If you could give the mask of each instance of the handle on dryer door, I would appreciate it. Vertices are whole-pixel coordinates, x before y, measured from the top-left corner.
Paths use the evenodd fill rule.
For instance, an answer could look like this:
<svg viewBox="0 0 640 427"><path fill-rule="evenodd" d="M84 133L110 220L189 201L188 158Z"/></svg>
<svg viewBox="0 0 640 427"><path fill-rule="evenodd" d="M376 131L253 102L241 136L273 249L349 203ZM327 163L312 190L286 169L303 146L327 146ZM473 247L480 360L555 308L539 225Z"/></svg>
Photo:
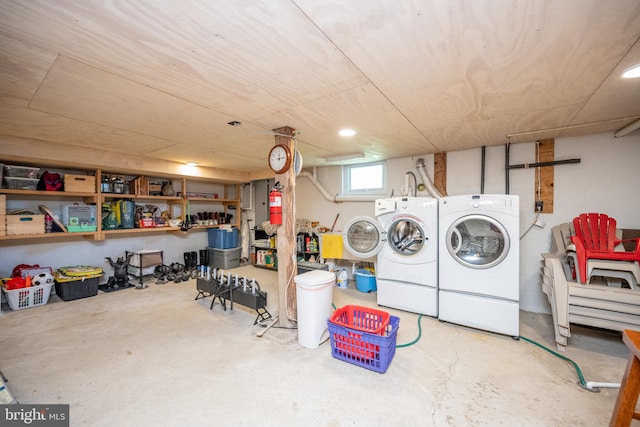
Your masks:
<svg viewBox="0 0 640 427"><path fill-rule="evenodd" d="M457 237L458 244L457 247L452 247L454 255L455 254L457 254L461 247L462 241L462 237L458 229L454 227L453 232Z"/></svg>

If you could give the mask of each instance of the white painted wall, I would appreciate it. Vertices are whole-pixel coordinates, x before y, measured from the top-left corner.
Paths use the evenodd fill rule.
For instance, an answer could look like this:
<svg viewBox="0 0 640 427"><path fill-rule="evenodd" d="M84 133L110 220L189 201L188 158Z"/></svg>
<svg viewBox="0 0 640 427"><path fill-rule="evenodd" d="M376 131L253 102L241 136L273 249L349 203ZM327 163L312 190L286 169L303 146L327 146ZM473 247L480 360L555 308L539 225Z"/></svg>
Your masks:
<svg viewBox="0 0 640 427"><path fill-rule="evenodd" d="M554 182L554 213L540 215L547 225L544 229L533 228L521 241L520 256L520 275L521 309L534 312L549 312L549 305L540 289L539 274L541 254L549 250L550 228L554 225L569 221L578 214L586 211L604 212L617 219L620 228L640 228L640 135L636 133L616 140L610 133L582 137L557 139L555 143L555 160L580 158L582 163L556 166ZM165 250L165 263L183 262L182 254L187 251L198 250L207 246L207 232L191 231L185 235L161 233L143 236L111 237L101 242L85 241L69 241L37 243L3 242L0 246L0 275L8 276L14 266L21 263L59 266L86 264L103 267L108 274L112 271L104 256L118 257L126 250L159 249ZM298 217L308 218L330 228L339 213L334 231L341 231L348 220L356 215L373 215L373 202L353 202L335 203L325 200L307 178L298 178L296 185L296 208ZM447 190L449 195L478 193L480 189L481 149L447 153ZM519 195L521 210L520 233L524 232L534 219L534 169L519 169L510 171L510 193ZM486 156L485 193L503 194L505 190L505 146L487 147ZM399 196L406 171L413 171L420 181L414 162L421 157L427 162L429 176L433 177L433 154L388 160L388 192ZM317 169L317 178L331 194L339 194L341 190L341 167L323 167ZM535 143L511 145L510 164L535 162ZM193 212L208 208L194 206ZM418 194L428 196L427 191Z"/></svg>
<svg viewBox="0 0 640 427"><path fill-rule="evenodd" d="M175 262L184 263L183 253L189 251L197 251L207 246L207 231L190 231L186 233L161 233L150 235L130 237L118 237L110 236L103 241L76 240L72 241L66 240L36 244L30 241L24 244L4 242L0 249L0 271L3 277L10 277L13 267L19 264L35 264L57 268L62 266L83 265L89 265L103 268L105 275L101 283L105 281L114 271L104 257L110 256L115 262L117 257L124 256L125 251L135 251L145 249L155 249L164 251L164 261L166 265Z"/></svg>
<svg viewBox="0 0 640 427"><path fill-rule="evenodd" d="M554 213L539 216L547 224L544 229L533 228L520 242L520 287L521 309L534 312L550 312L549 304L540 288L539 275L541 254L549 250L551 226L570 221L581 212L604 212L617 219L620 228L640 228L640 191L640 135L636 133L623 138L614 138L612 133L572 138L562 138L555 141L555 160L579 158L581 163L556 166L554 172ZM357 215L373 215L373 202L353 202L335 203L326 201L307 178L299 178L296 184L296 210L298 216L321 222L322 226L331 227L337 213L339 217L334 231L341 231L348 220ZM481 148L447 153L447 195L480 193L481 167ZM521 211L520 234L524 233L534 219L535 173L534 169L515 169L510 172L510 194L519 195ZM505 194L505 146L486 148L485 193ZM406 171L417 173L414 161L422 157L427 161L429 177L433 177L433 155L426 156L388 160L388 192L399 196ZM317 178L331 194L339 194L341 190L341 167L323 167L316 170ZM510 155L510 165L535 162L535 143L511 144ZM418 195L429 196L425 191Z"/></svg>

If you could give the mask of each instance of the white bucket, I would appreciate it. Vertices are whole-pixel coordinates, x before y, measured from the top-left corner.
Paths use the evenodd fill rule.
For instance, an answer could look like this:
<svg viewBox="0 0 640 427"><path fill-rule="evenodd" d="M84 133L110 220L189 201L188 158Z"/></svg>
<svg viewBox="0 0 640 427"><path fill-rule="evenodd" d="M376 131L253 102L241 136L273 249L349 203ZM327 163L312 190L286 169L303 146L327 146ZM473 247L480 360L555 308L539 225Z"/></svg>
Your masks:
<svg viewBox="0 0 640 427"><path fill-rule="evenodd" d="M327 322L332 313L332 294L336 278L334 274L330 272L321 270L315 270L293 277L297 287L297 311L298 341L300 345L307 348L314 349L329 338Z"/></svg>

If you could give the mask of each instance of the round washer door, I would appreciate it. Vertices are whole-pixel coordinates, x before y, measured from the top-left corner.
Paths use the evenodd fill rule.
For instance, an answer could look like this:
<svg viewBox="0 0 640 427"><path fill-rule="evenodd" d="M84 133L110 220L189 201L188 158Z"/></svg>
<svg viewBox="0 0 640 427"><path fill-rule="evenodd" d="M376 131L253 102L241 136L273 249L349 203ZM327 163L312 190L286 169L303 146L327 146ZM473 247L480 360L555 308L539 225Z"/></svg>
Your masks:
<svg viewBox="0 0 640 427"><path fill-rule="evenodd" d="M446 237L446 245L451 256L463 266L476 269L486 269L494 267L502 262L509 252L510 242L509 236L504 226L493 218L483 215L468 215L458 219L449 227Z"/></svg>
<svg viewBox="0 0 640 427"><path fill-rule="evenodd" d="M373 218L366 216L359 216L350 220L346 225L342 235L345 248L354 255L360 258L368 258L377 255L382 248L386 240L384 231L380 223Z"/></svg>
<svg viewBox="0 0 640 427"><path fill-rule="evenodd" d="M401 216L391 222L387 232L387 239L389 243L389 247L397 254L403 256L409 256L417 254L424 246L427 242L428 237L425 234L422 224L415 220L409 217L403 217Z"/></svg>

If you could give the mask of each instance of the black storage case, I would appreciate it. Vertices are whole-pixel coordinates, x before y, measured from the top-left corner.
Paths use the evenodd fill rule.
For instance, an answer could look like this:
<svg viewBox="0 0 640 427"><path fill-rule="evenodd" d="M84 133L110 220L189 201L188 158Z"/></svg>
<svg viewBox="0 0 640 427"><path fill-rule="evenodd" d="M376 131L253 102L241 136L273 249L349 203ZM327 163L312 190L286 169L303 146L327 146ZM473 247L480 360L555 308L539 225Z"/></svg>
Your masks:
<svg viewBox="0 0 640 427"><path fill-rule="evenodd" d="M60 282L56 281L55 286L56 294L64 301L69 301L93 296L97 295L99 278L97 277L82 280L80 277L78 280L66 282Z"/></svg>

